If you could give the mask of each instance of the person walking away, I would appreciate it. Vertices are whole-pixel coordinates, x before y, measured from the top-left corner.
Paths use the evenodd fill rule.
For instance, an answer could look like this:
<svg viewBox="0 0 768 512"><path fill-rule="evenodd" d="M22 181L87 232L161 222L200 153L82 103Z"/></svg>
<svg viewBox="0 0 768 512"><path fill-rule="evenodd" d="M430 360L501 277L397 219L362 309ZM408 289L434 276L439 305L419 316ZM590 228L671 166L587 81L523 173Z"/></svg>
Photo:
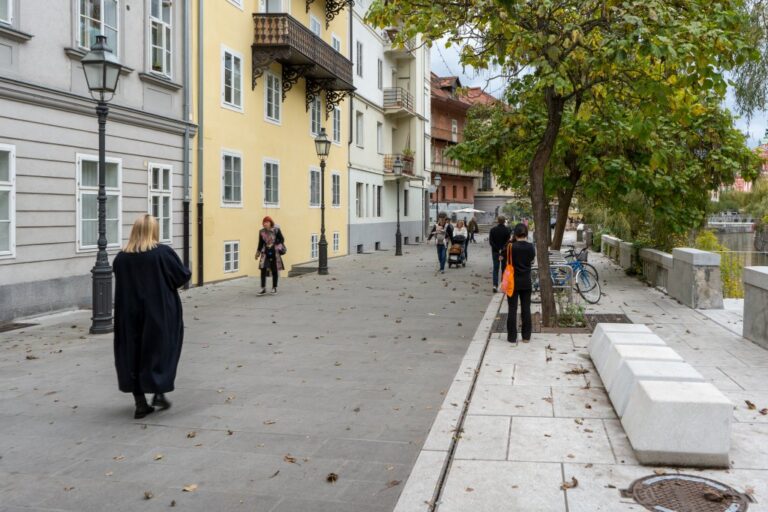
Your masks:
<svg viewBox="0 0 768 512"><path fill-rule="evenodd" d="M450 242L452 238L452 231L450 234L448 229L450 225L445 217L439 217L437 222L433 227L428 238L430 241L434 236L436 243L440 273L444 273L446 258L447 246Z"/></svg>
<svg viewBox="0 0 768 512"><path fill-rule="evenodd" d="M171 405L164 395L174 390L174 383L182 347L184 330L182 306L178 289L190 280L191 273L183 264L175 251L168 246L159 243L159 226L156 217L146 214L135 220L127 245L113 260L113 271L115 275L114 328L114 357L120 391L133 394L135 403L134 419L140 419L155 411L155 407L167 410ZM145 393L153 393L152 406L147 403Z"/></svg>
<svg viewBox="0 0 768 512"><path fill-rule="evenodd" d="M259 232L259 239L256 256L259 261L261 288L259 295L266 295L266 288L267 272L271 273L272 279L272 288L271 293L276 295L278 283L279 273L284 267L282 257L285 252L284 238L281 230L275 224L271 217L267 216L263 219L261 230Z"/></svg>
<svg viewBox="0 0 768 512"><path fill-rule="evenodd" d="M463 220L459 220L453 234L454 237L458 237L463 236L464 238L463 246L464 252L464 258L468 260L468 253L469 235L468 230Z"/></svg>
<svg viewBox="0 0 768 512"><path fill-rule="evenodd" d="M535 259L535 250L534 245L527 241L528 231L524 224L520 223L514 227L514 238L510 241L512 262L514 269L514 293L508 300L509 311L507 328L508 332L508 341L515 344L517 340L517 313L518 299L520 304L523 343L530 343L532 331L531 306L531 296L532 288L531 273L532 265Z"/></svg>
<svg viewBox="0 0 768 512"><path fill-rule="evenodd" d="M471 243L477 243L475 236L479 231L479 227L475 217L473 216L469 223L468 222L469 239Z"/></svg>
<svg viewBox="0 0 768 512"><path fill-rule="evenodd" d="M489 243L491 247L493 270L493 276L492 280L493 286L493 292L498 292L500 270L507 266L504 262L504 250L511 237L511 230L506 224L506 219L503 215L497 216L497 225L492 228L489 233Z"/></svg>

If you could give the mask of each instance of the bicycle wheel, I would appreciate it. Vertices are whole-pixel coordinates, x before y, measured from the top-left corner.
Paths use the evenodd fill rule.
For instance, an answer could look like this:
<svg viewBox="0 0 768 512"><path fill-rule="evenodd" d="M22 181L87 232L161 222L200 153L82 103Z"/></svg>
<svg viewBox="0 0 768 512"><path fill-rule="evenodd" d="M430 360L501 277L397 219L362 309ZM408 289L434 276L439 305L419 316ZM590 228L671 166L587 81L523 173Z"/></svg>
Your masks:
<svg viewBox="0 0 768 512"><path fill-rule="evenodd" d="M576 287L578 292L587 303L594 304L599 302L601 295L601 288L598 280L596 280L592 274L584 269L577 271L576 278Z"/></svg>
<svg viewBox="0 0 768 512"><path fill-rule="evenodd" d="M590 264L585 262L581 262L581 265L583 269L593 276L593 277L595 281L599 281L599 277L598 273L596 269L593 265Z"/></svg>
<svg viewBox="0 0 768 512"><path fill-rule="evenodd" d="M535 269L531 271L532 289L531 298L531 302L537 304L541 303L541 295L539 277L538 271L539 270Z"/></svg>

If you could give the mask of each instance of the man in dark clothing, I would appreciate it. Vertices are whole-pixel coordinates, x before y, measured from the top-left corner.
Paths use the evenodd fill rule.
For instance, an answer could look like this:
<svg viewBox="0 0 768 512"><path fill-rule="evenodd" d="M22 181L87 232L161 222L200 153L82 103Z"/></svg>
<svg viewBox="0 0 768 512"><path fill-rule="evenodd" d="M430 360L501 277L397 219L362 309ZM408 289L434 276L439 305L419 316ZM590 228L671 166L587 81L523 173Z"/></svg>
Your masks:
<svg viewBox="0 0 768 512"><path fill-rule="evenodd" d="M511 232L510 228L506 226L506 220L504 216L497 217L497 225L490 230L489 235L489 241L492 251L493 273L493 290L495 293L498 289L500 269L504 268L506 264L503 262L504 254L503 252L511 236Z"/></svg>
<svg viewBox="0 0 768 512"><path fill-rule="evenodd" d="M531 306L532 283L531 274L532 266L535 259L535 247L527 241L528 233L527 227L523 224L516 224L514 231L514 239L510 241L512 255L511 256L514 269L514 292L508 299L508 306L509 312L507 326L509 343L517 343L517 314L518 298L520 302L522 330L522 343L527 343L531 340L532 329Z"/></svg>

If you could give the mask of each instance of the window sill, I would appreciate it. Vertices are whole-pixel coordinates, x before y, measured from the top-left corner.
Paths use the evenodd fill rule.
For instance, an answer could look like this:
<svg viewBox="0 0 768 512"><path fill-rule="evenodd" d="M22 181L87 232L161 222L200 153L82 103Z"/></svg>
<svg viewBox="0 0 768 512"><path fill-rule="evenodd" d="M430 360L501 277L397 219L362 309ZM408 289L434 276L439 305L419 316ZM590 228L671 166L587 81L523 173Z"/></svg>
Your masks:
<svg viewBox="0 0 768 512"><path fill-rule="evenodd" d="M183 88L183 85L177 83L172 81L166 77L150 73L139 73L138 75L140 80L144 82L150 83L154 85L174 91L177 91Z"/></svg>
<svg viewBox="0 0 768 512"><path fill-rule="evenodd" d="M86 50L80 48L70 47L66 47L64 50L65 54L71 59L79 62L87 54ZM121 70L121 74L126 75L131 73L135 70L127 66L123 66Z"/></svg>
<svg viewBox="0 0 768 512"><path fill-rule="evenodd" d="M12 40L18 42L24 42L28 41L34 37L33 35L13 28L9 25L0 22L0 38L4 38Z"/></svg>

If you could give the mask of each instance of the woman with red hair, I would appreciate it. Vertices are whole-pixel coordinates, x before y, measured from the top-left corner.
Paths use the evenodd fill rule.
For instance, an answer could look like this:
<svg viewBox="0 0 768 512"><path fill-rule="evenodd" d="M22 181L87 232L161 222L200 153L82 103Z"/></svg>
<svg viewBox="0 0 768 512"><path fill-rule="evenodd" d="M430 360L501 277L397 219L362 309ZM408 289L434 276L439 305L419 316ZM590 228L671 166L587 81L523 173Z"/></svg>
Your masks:
<svg viewBox="0 0 768 512"><path fill-rule="evenodd" d="M258 295L266 295L266 285L267 273L270 272L272 276L272 294L277 294L277 288L279 271L284 270L282 255L286 253L283 235L279 227L277 227L271 217L265 216L262 223L263 226L259 233L259 242L256 257L259 261L259 266L261 274L261 290Z"/></svg>

